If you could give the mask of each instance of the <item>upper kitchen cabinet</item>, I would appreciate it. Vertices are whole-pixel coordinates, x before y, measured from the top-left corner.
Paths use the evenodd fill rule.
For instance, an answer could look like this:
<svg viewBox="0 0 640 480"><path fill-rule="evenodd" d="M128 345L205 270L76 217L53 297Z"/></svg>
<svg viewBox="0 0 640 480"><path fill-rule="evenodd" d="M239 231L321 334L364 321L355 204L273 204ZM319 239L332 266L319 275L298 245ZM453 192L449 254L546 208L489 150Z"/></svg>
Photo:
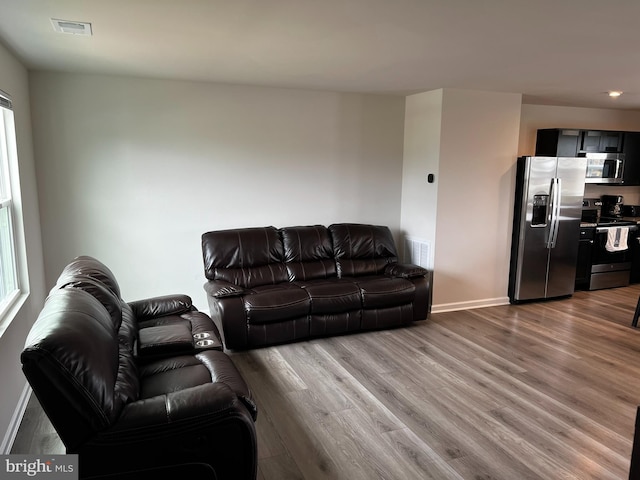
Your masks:
<svg viewBox="0 0 640 480"><path fill-rule="evenodd" d="M622 152L623 144L623 136L624 132L616 131L590 130L581 131L580 138L580 146L578 152L581 153L589 153L593 152L598 153L618 153Z"/></svg>
<svg viewBox="0 0 640 480"><path fill-rule="evenodd" d="M618 131L596 130L562 129L537 129L536 150L534 155L541 156L565 156L574 157L586 153L618 153L623 151L623 137L625 132Z"/></svg>
<svg viewBox="0 0 640 480"><path fill-rule="evenodd" d="M567 157L573 157L577 156L581 138L581 131L576 129L537 129L535 156L547 156L556 157L560 156Z"/></svg>
<svg viewBox="0 0 640 480"><path fill-rule="evenodd" d="M562 129L554 128L551 129L538 129L537 133L535 155L558 157L563 156L570 157L583 156L589 153L624 153L623 186L640 186L640 132L600 130Z"/></svg>

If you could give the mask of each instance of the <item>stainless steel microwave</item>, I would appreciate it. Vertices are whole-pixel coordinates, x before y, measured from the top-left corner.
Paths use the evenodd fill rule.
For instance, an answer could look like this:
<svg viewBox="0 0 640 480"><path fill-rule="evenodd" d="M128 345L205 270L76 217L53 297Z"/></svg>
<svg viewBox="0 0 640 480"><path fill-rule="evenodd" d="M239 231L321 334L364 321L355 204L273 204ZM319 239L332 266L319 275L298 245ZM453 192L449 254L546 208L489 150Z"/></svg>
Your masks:
<svg viewBox="0 0 640 480"><path fill-rule="evenodd" d="M585 183L608 184L619 184L623 183L624 160L624 154L620 153L593 153L589 152L579 155L587 158L587 162Z"/></svg>

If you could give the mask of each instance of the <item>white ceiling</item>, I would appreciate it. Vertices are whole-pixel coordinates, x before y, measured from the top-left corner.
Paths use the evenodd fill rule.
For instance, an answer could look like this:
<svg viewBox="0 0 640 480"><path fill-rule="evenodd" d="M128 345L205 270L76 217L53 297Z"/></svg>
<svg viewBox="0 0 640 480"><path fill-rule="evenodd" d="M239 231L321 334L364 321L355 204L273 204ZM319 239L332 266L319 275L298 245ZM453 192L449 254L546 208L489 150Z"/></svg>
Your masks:
<svg viewBox="0 0 640 480"><path fill-rule="evenodd" d="M528 103L640 109L640 0L103 0L0 0L0 41L12 50L29 69L128 75L241 84L404 95L441 88L457 88L522 93ZM55 33L49 18L91 22L94 34L91 38ZM615 89L626 92L614 101L604 92Z"/></svg>

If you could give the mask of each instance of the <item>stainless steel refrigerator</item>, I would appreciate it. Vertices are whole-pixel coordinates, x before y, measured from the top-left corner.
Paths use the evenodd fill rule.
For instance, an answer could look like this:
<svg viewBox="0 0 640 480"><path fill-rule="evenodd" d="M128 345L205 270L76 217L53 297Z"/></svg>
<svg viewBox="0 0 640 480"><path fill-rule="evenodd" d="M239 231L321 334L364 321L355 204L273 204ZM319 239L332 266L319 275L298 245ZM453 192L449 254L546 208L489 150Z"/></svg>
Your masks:
<svg viewBox="0 0 640 480"><path fill-rule="evenodd" d="M582 203L584 193L586 169L586 159L571 157L520 157L517 162L515 202L509 284L509 298L512 304L522 301L569 296L574 292Z"/></svg>

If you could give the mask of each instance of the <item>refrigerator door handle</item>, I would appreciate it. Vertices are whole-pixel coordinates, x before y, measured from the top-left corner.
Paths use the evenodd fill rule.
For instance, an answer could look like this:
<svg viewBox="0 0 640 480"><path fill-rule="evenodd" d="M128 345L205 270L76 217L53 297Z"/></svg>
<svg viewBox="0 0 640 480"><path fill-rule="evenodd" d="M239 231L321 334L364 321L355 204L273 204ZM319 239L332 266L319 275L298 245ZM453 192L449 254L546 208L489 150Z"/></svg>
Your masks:
<svg viewBox="0 0 640 480"><path fill-rule="evenodd" d="M550 196L551 200L550 212L550 227L549 238L547 248L555 248L559 229L560 217L560 208L561 198L560 196L562 187L560 178L553 178L551 182L551 192Z"/></svg>

